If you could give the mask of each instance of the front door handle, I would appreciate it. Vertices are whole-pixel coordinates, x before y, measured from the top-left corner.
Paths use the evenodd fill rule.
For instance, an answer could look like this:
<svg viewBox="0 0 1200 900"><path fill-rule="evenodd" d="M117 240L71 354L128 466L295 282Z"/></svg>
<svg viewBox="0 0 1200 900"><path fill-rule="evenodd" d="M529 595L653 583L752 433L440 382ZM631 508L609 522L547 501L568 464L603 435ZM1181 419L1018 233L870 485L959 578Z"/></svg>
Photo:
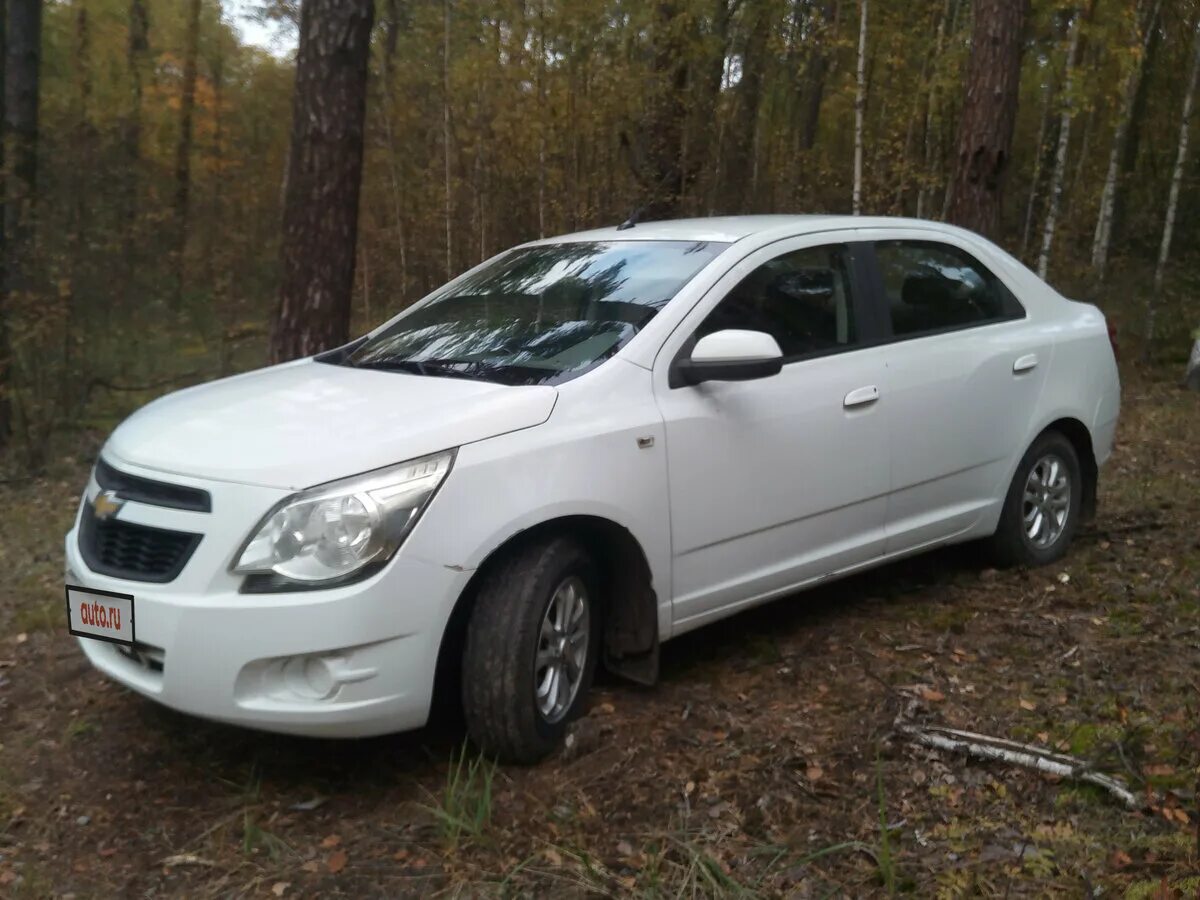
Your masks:
<svg viewBox="0 0 1200 900"><path fill-rule="evenodd" d="M1036 354L1028 354L1018 358L1013 365L1013 370L1014 374L1024 373L1033 369L1038 365L1038 359Z"/></svg>
<svg viewBox="0 0 1200 900"><path fill-rule="evenodd" d="M844 399L844 407L848 409L858 407L865 406L876 402L879 398L879 391L877 386L872 385L859 388L852 391L847 394Z"/></svg>

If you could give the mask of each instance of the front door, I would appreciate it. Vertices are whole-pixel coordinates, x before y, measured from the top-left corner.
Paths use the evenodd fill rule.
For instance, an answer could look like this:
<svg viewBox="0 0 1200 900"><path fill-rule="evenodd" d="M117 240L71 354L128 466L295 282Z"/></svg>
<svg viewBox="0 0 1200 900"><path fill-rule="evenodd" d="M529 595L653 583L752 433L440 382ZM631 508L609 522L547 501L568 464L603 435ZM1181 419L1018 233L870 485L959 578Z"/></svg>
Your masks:
<svg viewBox="0 0 1200 900"><path fill-rule="evenodd" d="M863 304L852 244L820 244L814 236L781 242L757 251L735 266L685 320L659 356L655 369L656 397L665 422L670 489L674 593L673 616L676 631L694 627L744 605L779 595L798 585L875 558L882 553L889 475L888 438L880 389L885 375L876 349L867 348L874 320ZM773 335L786 359L780 374L758 380L672 387L669 372L672 361L687 354L697 338L723 329L750 329Z"/></svg>

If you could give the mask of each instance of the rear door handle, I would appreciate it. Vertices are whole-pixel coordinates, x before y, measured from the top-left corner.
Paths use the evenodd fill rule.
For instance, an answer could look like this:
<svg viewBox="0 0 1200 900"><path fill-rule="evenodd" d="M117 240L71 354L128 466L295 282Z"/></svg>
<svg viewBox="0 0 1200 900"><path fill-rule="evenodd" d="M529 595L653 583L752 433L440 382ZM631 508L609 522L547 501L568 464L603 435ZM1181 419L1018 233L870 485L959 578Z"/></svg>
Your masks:
<svg viewBox="0 0 1200 900"><path fill-rule="evenodd" d="M862 387L849 392L844 399L844 407L848 409L868 405L876 402L879 398L879 391L876 385Z"/></svg>
<svg viewBox="0 0 1200 900"><path fill-rule="evenodd" d="M1013 365L1013 372L1017 374L1029 371L1035 368L1039 362L1036 354L1028 354L1018 358Z"/></svg>

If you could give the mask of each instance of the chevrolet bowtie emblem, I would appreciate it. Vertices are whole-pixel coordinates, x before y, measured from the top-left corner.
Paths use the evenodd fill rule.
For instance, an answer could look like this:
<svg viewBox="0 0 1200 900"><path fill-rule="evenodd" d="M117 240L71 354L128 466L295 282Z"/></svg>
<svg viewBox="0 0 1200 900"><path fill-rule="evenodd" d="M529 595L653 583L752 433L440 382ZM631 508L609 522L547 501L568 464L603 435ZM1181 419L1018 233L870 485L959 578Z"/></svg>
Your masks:
<svg viewBox="0 0 1200 900"><path fill-rule="evenodd" d="M118 497L116 492L112 490L105 490L97 494L91 503L95 518L99 520L106 520L115 516L124 505L124 501Z"/></svg>

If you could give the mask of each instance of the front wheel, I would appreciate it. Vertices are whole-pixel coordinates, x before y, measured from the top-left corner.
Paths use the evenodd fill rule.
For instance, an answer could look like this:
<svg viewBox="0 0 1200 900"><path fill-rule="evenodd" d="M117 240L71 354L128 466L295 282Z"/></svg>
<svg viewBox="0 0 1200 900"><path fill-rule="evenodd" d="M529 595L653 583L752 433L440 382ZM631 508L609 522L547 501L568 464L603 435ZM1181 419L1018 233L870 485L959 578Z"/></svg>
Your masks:
<svg viewBox="0 0 1200 900"><path fill-rule="evenodd" d="M502 561L484 579L470 617L463 660L463 703L468 733L484 753L506 762L529 763L541 760L559 747L569 722L581 712L594 674L600 639L598 581L591 557L574 541L562 537L531 543Z"/></svg>
<svg viewBox="0 0 1200 900"><path fill-rule="evenodd" d="M1078 456L1071 442L1058 431L1050 431L1039 437L1021 460L1010 486L997 530L989 544L998 564L1036 566L1049 564L1064 556L1077 529L1082 505L1082 482Z"/></svg>

